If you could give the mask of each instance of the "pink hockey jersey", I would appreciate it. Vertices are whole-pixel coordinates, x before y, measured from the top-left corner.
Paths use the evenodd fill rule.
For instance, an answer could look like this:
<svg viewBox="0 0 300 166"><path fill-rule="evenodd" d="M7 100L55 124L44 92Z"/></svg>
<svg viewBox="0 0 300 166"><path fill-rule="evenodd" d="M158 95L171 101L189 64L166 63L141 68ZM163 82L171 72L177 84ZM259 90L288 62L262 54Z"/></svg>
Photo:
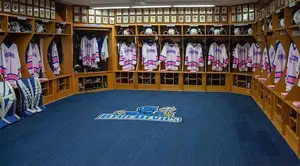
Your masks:
<svg viewBox="0 0 300 166"><path fill-rule="evenodd" d="M281 43L278 46L275 56L274 60L272 64L272 67L275 72L275 77L274 82L275 84L278 83L278 82L283 74L285 68L286 62L286 56L285 52Z"/></svg>
<svg viewBox="0 0 300 166"><path fill-rule="evenodd" d="M129 45L125 44L127 43L122 43L120 49L119 65L122 66L122 70L126 71L130 71L135 69L136 61L136 47L134 43L132 43Z"/></svg>
<svg viewBox="0 0 300 166"><path fill-rule="evenodd" d="M90 41L86 36L81 39L80 54L79 59L81 59L84 66L97 66L97 62L100 62L100 59L98 45L97 40L96 38L92 38Z"/></svg>
<svg viewBox="0 0 300 166"><path fill-rule="evenodd" d="M42 63L39 49L37 44L35 43L30 43L29 46L27 53L27 66L29 73L33 76L39 77L39 75L42 69Z"/></svg>
<svg viewBox="0 0 300 166"><path fill-rule="evenodd" d="M57 47L55 42L53 42L51 50L52 55L51 53L52 64L54 69L54 71L53 69L54 74L60 74L61 68L60 69L60 64L59 60Z"/></svg>
<svg viewBox="0 0 300 166"><path fill-rule="evenodd" d="M9 82L12 86L15 86L18 79L21 78L21 67L17 45L13 43L10 47L8 47L3 43L2 42L1 49L1 61L3 62L0 62L1 69L1 73L4 77L5 80ZM2 61L3 60L5 61Z"/></svg>
<svg viewBox="0 0 300 166"><path fill-rule="evenodd" d="M208 60L208 65L212 65L212 70L215 71L223 71L223 68L226 68L228 63L228 57L226 48L225 44L217 45L216 43L212 43L209 49Z"/></svg>
<svg viewBox="0 0 300 166"><path fill-rule="evenodd" d="M188 43L186 48L185 61L185 65L187 65L187 69L190 71L198 71L199 69L199 67L204 67L204 62L202 48L201 44L197 43L195 46L193 43Z"/></svg>
<svg viewBox="0 0 300 166"><path fill-rule="evenodd" d="M262 55L261 54L261 50L258 44L256 43L252 43L252 44L249 50L248 57L248 62L247 66L252 68L253 73L254 72L260 64L261 63L261 59Z"/></svg>
<svg viewBox="0 0 300 166"><path fill-rule="evenodd" d="M157 47L156 43L154 43L151 45L150 45L146 42L145 42L142 47L142 64L144 65L144 69L150 71L157 69L158 61L158 54Z"/></svg>
<svg viewBox="0 0 300 166"><path fill-rule="evenodd" d="M286 91L290 91L292 88L299 74L299 62L300 64L299 58L299 54L298 49L297 49L295 44L293 43L290 44L289 53L287 66L286 75Z"/></svg>
<svg viewBox="0 0 300 166"><path fill-rule="evenodd" d="M160 59L159 57L159 62L165 62L165 66L166 70L168 70L177 71L179 66L180 66L180 60L181 62L180 53L180 49L177 43L173 44L165 43L161 52Z"/></svg>
<svg viewBox="0 0 300 166"><path fill-rule="evenodd" d="M246 71L248 70L247 65L248 53L250 46L251 45L247 43L243 46L242 46L239 44L237 44L233 52L233 58L234 56L233 63L233 68L237 68L238 66L240 72L241 71Z"/></svg>

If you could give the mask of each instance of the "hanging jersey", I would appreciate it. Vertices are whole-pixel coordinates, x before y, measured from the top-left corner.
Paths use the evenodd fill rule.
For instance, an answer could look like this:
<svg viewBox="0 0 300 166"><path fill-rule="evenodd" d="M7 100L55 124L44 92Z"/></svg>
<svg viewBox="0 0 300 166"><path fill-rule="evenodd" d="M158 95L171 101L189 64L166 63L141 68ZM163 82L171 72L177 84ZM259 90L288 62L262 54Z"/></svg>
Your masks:
<svg viewBox="0 0 300 166"><path fill-rule="evenodd" d="M268 70L270 67L269 61L268 52L267 48L265 46L263 53L262 61L261 66L263 70Z"/></svg>
<svg viewBox="0 0 300 166"><path fill-rule="evenodd" d="M185 65L187 65L187 69L190 71L198 71L199 69L199 67L203 67L204 66L204 62L202 48L201 44L197 43L195 46L193 43L188 43L186 48L185 61Z"/></svg>
<svg viewBox="0 0 300 166"><path fill-rule="evenodd" d="M278 46L275 56L272 66L272 67L275 72L275 78L274 82L275 84L278 83L278 82L283 74L285 68L286 62L286 56L285 52L281 43Z"/></svg>
<svg viewBox="0 0 300 166"><path fill-rule="evenodd" d="M248 57L248 64L247 66L252 68L253 73L254 72L260 64L261 62L261 50L258 44L256 43L252 43L252 44L249 50Z"/></svg>
<svg viewBox="0 0 300 166"><path fill-rule="evenodd" d="M3 43L2 42L1 49L1 54L2 58L0 59L4 59L3 63L2 64L2 72L5 79L7 81L13 86L17 84L16 82L20 77L21 79L21 67L18 50L17 45L13 43L10 47L8 47Z"/></svg>
<svg viewBox="0 0 300 166"><path fill-rule="evenodd" d="M32 77L33 76L39 77L39 75L42 69L42 63L39 49L37 44L35 43L30 43L29 46L27 53L27 62L26 60L28 70Z"/></svg>
<svg viewBox="0 0 300 166"><path fill-rule="evenodd" d="M109 56L108 45L108 36L105 36L105 37L102 44L101 53L101 59L106 61L107 60Z"/></svg>
<svg viewBox="0 0 300 166"><path fill-rule="evenodd" d="M212 65L212 70L215 71L223 71L223 68L226 68L228 63L228 59L227 52L225 44L217 45L216 43L212 43L209 49L208 61L208 65Z"/></svg>
<svg viewBox="0 0 300 166"><path fill-rule="evenodd" d="M122 70L126 71L130 71L135 69L136 61L136 48L135 44L131 43L130 45L125 44L127 43L122 43L120 49L119 65L122 66Z"/></svg>
<svg viewBox="0 0 300 166"><path fill-rule="evenodd" d="M271 45L269 49L269 55L270 61L268 62L270 62L268 70L268 74L269 74L273 71L271 65L273 63L275 56L275 50L273 46Z"/></svg>
<svg viewBox="0 0 300 166"><path fill-rule="evenodd" d="M51 67L54 74L60 74L60 69L61 71L60 66L59 57L57 47L55 42L52 42L49 49L51 50L48 51L49 55L49 62Z"/></svg>
<svg viewBox="0 0 300 166"><path fill-rule="evenodd" d="M144 69L147 70L151 71L157 69L158 61L158 55L156 43L154 43L151 45L149 45L149 44L145 42L142 47L142 62L144 66Z"/></svg>
<svg viewBox="0 0 300 166"><path fill-rule="evenodd" d="M79 58L80 59L81 59L84 66L97 66L97 62L101 61L100 60L97 40L96 38L92 38L90 41L86 36L81 39L80 53Z"/></svg>
<svg viewBox="0 0 300 166"><path fill-rule="evenodd" d="M248 54L248 50L250 46L247 42L244 46L242 46L239 44L238 43L234 49L233 54L234 61L233 59L233 68L237 68L238 66L240 72L241 71L246 71L248 70L247 65Z"/></svg>
<svg viewBox="0 0 300 166"><path fill-rule="evenodd" d="M181 60L180 55L180 51L179 47L177 43L173 44L165 43L164 45L161 53L159 62L165 62L165 66L166 70L170 70L177 71L179 66L180 66L180 62Z"/></svg>
<svg viewBox="0 0 300 166"><path fill-rule="evenodd" d="M286 91L290 91L292 88L299 74L299 62L300 64L299 58L299 54L298 49L297 49L295 44L293 43L290 44L289 53L286 74Z"/></svg>

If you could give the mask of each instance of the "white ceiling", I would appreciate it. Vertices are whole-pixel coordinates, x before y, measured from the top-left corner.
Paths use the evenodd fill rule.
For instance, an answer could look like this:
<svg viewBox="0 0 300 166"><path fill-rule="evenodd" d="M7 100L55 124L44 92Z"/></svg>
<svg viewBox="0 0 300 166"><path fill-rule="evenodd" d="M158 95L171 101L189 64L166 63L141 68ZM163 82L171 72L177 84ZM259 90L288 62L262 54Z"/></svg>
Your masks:
<svg viewBox="0 0 300 166"><path fill-rule="evenodd" d="M145 3L148 5L188 5L195 5L204 4L217 5L224 6L229 5L227 6L233 5L249 3L255 2L258 0L159 0L159 3L158 0L63 0L61 1L66 2L71 4L84 5L88 6L90 5L109 6L124 6L137 5L141 5L141 1L147 2Z"/></svg>

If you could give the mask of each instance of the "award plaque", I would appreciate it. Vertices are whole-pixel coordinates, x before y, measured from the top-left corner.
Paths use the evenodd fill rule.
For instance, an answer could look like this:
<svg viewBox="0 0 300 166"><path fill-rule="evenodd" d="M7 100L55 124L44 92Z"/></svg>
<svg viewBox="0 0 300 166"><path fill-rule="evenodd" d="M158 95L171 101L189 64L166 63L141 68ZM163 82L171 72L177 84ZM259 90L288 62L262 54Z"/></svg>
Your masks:
<svg viewBox="0 0 300 166"><path fill-rule="evenodd" d="M135 23L135 16L130 16L130 23L133 24Z"/></svg>
<svg viewBox="0 0 300 166"><path fill-rule="evenodd" d="M45 9L45 15L47 19L50 19L51 17L51 13L49 9ZM80 18L79 21L80 23Z"/></svg>
<svg viewBox="0 0 300 166"><path fill-rule="evenodd" d="M108 24L108 17L103 17L103 24Z"/></svg>
<svg viewBox="0 0 300 166"><path fill-rule="evenodd" d="M177 16L176 15L172 15L171 17L171 21L172 23L176 23L177 21Z"/></svg>
<svg viewBox="0 0 300 166"><path fill-rule="evenodd" d="M158 23L162 23L163 21L163 16L157 16L157 21Z"/></svg>
<svg viewBox="0 0 300 166"><path fill-rule="evenodd" d="M156 16L150 16L150 23L156 23Z"/></svg>
<svg viewBox="0 0 300 166"><path fill-rule="evenodd" d="M26 15L26 5L20 4L20 14L22 15Z"/></svg>
<svg viewBox="0 0 300 166"><path fill-rule="evenodd" d="M33 16L33 7L31 6L27 6L27 15L29 16Z"/></svg>
<svg viewBox="0 0 300 166"><path fill-rule="evenodd" d="M122 22L122 16L117 16L116 24L117 22L117 24L121 24Z"/></svg>
<svg viewBox="0 0 300 166"><path fill-rule="evenodd" d="M89 9L89 15L94 15L95 13L94 9Z"/></svg>
<svg viewBox="0 0 300 166"><path fill-rule="evenodd" d="M76 6L74 6L74 14L80 14L80 7Z"/></svg>
<svg viewBox="0 0 300 166"><path fill-rule="evenodd" d="M79 23L80 21L80 15L74 15L74 22Z"/></svg>
<svg viewBox="0 0 300 166"><path fill-rule="evenodd" d="M34 0L34 6L38 7L39 5L39 0Z"/></svg>
<svg viewBox="0 0 300 166"><path fill-rule="evenodd" d="M53 10L51 10L51 19L55 19L56 15L55 16L55 11ZM86 17L86 19L87 19L87 18Z"/></svg>
<svg viewBox="0 0 300 166"><path fill-rule="evenodd" d="M41 18L45 18L45 9L44 8L40 8L40 16Z"/></svg>
<svg viewBox="0 0 300 166"><path fill-rule="evenodd" d="M87 20L87 16L83 16L81 17L82 19L81 23L82 22L83 23L87 23L88 21Z"/></svg>
<svg viewBox="0 0 300 166"><path fill-rule="evenodd" d="M193 15L192 17L192 21L193 23L197 23L198 21L198 15Z"/></svg>
<svg viewBox="0 0 300 166"><path fill-rule="evenodd" d="M34 17L39 17L39 8L38 7L34 7L34 12L33 10L34 14Z"/></svg>
<svg viewBox="0 0 300 166"><path fill-rule="evenodd" d="M100 16L96 16L96 24L101 24L102 22L102 17Z"/></svg>
<svg viewBox="0 0 300 166"><path fill-rule="evenodd" d="M51 8L51 4L50 0L45 0L45 4L47 9L50 9ZM27 1L28 3L28 0Z"/></svg>
<svg viewBox="0 0 300 166"><path fill-rule="evenodd" d="M109 24L113 25L114 23L115 25L114 17L110 17L109 20Z"/></svg>
<svg viewBox="0 0 300 166"><path fill-rule="evenodd" d="M101 16L102 13L101 10L95 10L96 17L97 16Z"/></svg>
<svg viewBox="0 0 300 166"><path fill-rule="evenodd" d="M94 24L95 22L94 16L89 16L89 22L90 24Z"/></svg>
<svg viewBox="0 0 300 166"><path fill-rule="evenodd" d="M215 7L214 10L214 14L219 14L220 12L220 7Z"/></svg>
<svg viewBox="0 0 300 166"><path fill-rule="evenodd" d="M221 14L227 14L227 7L221 7Z"/></svg>
<svg viewBox="0 0 300 166"><path fill-rule="evenodd" d="M137 23L142 23L142 16L138 16L136 17Z"/></svg>
<svg viewBox="0 0 300 166"><path fill-rule="evenodd" d="M184 21L184 16L183 15L179 15L178 17L178 21L179 23L183 23Z"/></svg>
<svg viewBox="0 0 300 166"><path fill-rule="evenodd" d="M203 23L205 22L205 15L200 15L200 22Z"/></svg>
<svg viewBox="0 0 300 166"><path fill-rule="evenodd" d="M56 5L55 7L55 1L53 0L51 0L51 9L54 10L55 10Z"/></svg>
<svg viewBox="0 0 300 166"><path fill-rule="evenodd" d="M135 15L135 9L132 9L131 7L130 11L130 15Z"/></svg>
<svg viewBox="0 0 300 166"><path fill-rule="evenodd" d="M12 13L17 14L19 14L19 4L18 3L14 3L13 1L12 6Z"/></svg>
<svg viewBox="0 0 300 166"><path fill-rule="evenodd" d="M40 0L40 2L39 6L43 8L45 8L45 4L44 0Z"/></svg>
<svg viewBox="0 0 300 166"><path fill-rule="evenodd" d="M6 12L10 13L11 11L11 3L9 2L4 2L4 12Z"/></svg>

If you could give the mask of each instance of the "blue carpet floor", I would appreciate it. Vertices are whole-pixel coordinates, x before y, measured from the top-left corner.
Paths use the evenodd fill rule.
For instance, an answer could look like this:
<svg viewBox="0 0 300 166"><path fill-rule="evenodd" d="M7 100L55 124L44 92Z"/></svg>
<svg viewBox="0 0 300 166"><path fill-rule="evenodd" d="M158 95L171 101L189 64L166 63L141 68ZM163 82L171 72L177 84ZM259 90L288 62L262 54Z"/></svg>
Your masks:
<svg viewBox="0 0 300 166"><path fill-rule="evenodd" d="M167 92L151 91L106 91L106 92L77 95L56 102L47 106L47 111L25 119L18 123L0 130L0 165L28 165L32 166L39 165L57 166L62 165L89 165L112 166L126 165L135 166L203 166L216 165L225 166L234 165L238 166L255 165L285 166L292 165L300 165L299 160L251 97L228 93ZM183 122L177 124L160 122L136 121L117 121L93 120L96 116L103 112L111 112L117 109L133 110L137 107L145 105L174 106L178 108L176 115L183 118Z"/></svg>

